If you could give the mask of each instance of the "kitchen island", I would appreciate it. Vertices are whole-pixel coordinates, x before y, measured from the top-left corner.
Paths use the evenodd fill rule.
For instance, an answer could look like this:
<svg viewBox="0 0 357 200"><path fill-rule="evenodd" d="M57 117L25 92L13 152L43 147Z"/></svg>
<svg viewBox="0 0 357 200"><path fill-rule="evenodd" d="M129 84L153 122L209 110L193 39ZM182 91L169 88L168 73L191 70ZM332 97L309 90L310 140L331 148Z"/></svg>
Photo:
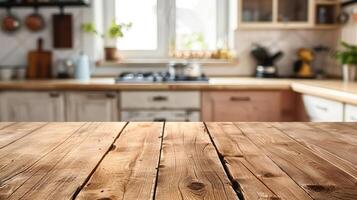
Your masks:
<svg viewBox="0 0 357 200"><path fill-rule="evenodd" d="M0 199L98 199L105 200L128 199L297 199L357 199L357 123L351 123L174 123L128 123L124 122L110 123L0 123Z"/></svg>

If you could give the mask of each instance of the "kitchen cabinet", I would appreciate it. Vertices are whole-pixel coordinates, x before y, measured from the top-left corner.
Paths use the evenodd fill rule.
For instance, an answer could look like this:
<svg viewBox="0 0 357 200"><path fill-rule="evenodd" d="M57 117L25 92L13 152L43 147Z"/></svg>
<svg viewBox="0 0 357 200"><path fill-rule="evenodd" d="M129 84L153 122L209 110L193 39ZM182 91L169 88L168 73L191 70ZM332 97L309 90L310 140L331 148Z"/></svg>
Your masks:
<svg viewBox="0 0 357 200"><path fill-rule="evenodd" d="M343 122L344 120L344 104L341 102L334 101L322 98L312 96L308 95L303 95L303 100L304 106L310 120L310 121L315 122Z"/></svg>
<svg viewBox="0 0 357 200"><path fill-rule="evenodd" d="M241 3L242 11L242 15L241 22L246 23L271 23L273 20L273 0L263 0L265 1L259 0L242 0Z"/></svg>
<svg viewBox="0 0 357 200"><path fill-rule="evenodd" d="M65 121L64 106L64 94L57 92L1 92L0 109L0 121L25 122L35 121L58 122Z"/></svg>
<svg viewBox="0 0 357 200"><path fill-rule="evenodd" d="M66 105L67 121L73 121L78 122L89 121L104 122L119 121L119 108L118 103L119 101L117 92L68 92L66 96Z"/></svg>
<svg viewBox="0 0 357 200"><path fill-rule="evenodd" d="M354 105L346 104L345 109L345 121L348 122L357 122L357 105Z"/></svg>
<svg viewBox="0 0 357 200"><path fill-rule="evenodd" d="M134 91L127 91L121 93L121 120L124 121L192 121L200 121L201 98L199 91Z"/></svg>
<svg viewBox="0 0 357 200"><path fill-rule="evenodd" d="M278 11L278 17L277 21L279 22L286 23L308 23L309 21L309 2L311 2L311 0L278 0L278 8L277 13Z"/></svg>
<svg viewBox="0 0 357 200"><path fill-rule="evenodd" d="M265 28L274 29L282 29L286 28L290 29L309 28L336 28L336 21L339 11L340 5L338 0L238 0L238 29L260 29L258 28L267 29Z"/></svg>
<svg viewBox="0 0 357 200"><path fill-rule="evenodd" d="M282 121L282 111L281 106L282 100L281 93L277 91L251 91L243 92L239 91L225 92L209 91L202 93L202 115L203 121L215 121L219 122L228 121L253 122L259 122L266 121L264 122L278 121Z"/></svg>

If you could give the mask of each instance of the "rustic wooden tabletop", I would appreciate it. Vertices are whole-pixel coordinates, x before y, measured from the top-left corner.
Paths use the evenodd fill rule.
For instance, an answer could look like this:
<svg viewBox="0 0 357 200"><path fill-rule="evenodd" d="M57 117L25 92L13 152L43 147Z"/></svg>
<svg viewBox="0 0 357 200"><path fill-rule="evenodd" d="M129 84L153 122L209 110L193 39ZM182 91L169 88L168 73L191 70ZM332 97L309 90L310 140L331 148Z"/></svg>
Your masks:
<svg viewBox="0 0 357 200"><path fill-rule="evenodd" d="M161 199L165 200L180 199L337 199L357 199L357 123L179 123L0 123L0 199L99 199L103 200L132 199Z"/></svg>

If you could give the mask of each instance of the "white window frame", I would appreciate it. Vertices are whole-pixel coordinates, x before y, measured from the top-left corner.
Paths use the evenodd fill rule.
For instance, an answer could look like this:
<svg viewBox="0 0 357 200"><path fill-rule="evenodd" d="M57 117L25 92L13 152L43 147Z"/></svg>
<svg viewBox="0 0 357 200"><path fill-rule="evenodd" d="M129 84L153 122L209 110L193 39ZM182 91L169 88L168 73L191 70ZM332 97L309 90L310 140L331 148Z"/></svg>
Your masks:
<svg viewBox="0 0 357 200"><path fill-rule="evenodd" d="M176 0L157 0L158 2L157 9L158 13L157 17L158 21L158 42L156 50L120 50L121 54L126 58L159 58L169 58L169 52L172 41L174 41L176 36ZM234 0L217 0L217 14L218 12L217 21L217 41L223 38L229 43L228 49L233 47L232 43L234 35L231 30L231 22L230 24L231 17L226 13L231 13L232 10L231 5ZM105 10L103 20L104 18L104 24L103 30L107 30L107 27L111 24L109 24L115 16L115 10L116 6L115 4L115 0L105 0L103 8Z"/></svg>

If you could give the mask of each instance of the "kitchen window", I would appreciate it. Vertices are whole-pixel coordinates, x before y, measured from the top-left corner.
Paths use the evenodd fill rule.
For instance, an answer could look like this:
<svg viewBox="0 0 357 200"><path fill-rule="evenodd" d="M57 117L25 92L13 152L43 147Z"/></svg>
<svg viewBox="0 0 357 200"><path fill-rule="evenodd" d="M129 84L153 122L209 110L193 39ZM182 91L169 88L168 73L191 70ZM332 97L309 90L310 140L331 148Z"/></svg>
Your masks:
<svg viewBox="0 0 357 200"><path fill-rule="evenodd" d="M132 22L133 25L131 29L125 33L125 36L117 41L117 46L123 56L127 58L166 58L176 51L188 52L193 51L214 51L221 48L233 48L234 31L236 27L236 0L117 0L113 1L105 1L107 8L112 8L112 12L106 12L106 21L110 21L113 15L118 23L127 23Z"/></svg>

